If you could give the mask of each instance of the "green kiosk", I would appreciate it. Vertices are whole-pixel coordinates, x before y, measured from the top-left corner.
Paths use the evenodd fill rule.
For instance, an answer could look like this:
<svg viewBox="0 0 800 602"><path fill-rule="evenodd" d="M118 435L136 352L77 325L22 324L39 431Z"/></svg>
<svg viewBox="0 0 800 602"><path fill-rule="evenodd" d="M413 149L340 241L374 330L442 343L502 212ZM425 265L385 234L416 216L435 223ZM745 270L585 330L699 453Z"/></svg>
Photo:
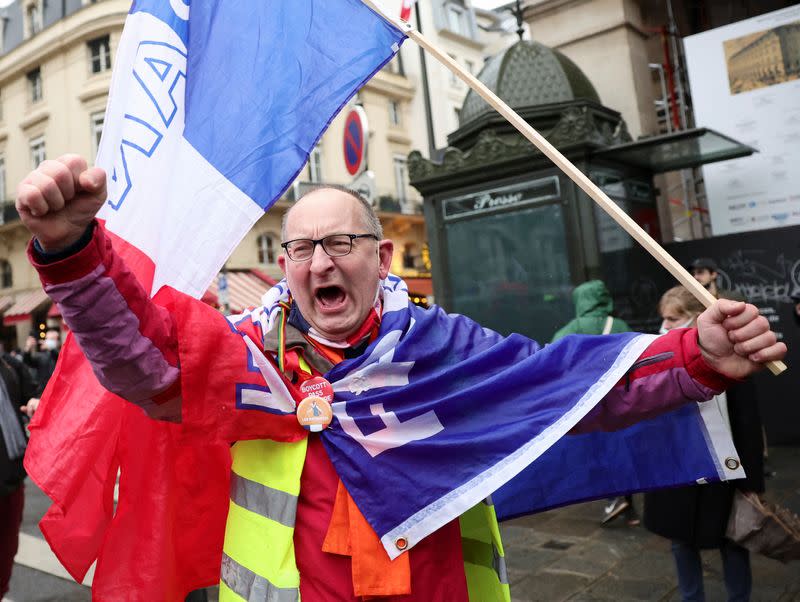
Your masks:
<svg viewBox="0 0 800 602"><path fill-rule="evenodd" d="M618 252L636 244L568 178L475 93L469 91L460 113L460 127L448 136L448 146L430 161L414 150L408 157L410 182L423 195L436 301L449 311L465 314L502 333L520 332L541 342L547 342L557 328L575 316L570 294L574 286L594 277L604 279L614 293L627 288L624 262ZM574 63L559 52L536 42L522 40L487 61L478 78L511 106L656 238L660 238L652 175L751 154L755 150L707 129L694 129L633 142L619 113L602 105L592 83Z"/></svg>

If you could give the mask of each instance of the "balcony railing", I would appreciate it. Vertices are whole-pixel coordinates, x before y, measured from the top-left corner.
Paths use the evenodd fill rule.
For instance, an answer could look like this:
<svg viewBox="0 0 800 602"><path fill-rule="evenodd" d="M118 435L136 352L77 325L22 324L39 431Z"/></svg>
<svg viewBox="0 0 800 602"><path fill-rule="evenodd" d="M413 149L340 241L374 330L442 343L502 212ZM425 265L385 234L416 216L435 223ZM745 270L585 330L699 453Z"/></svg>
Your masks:
<svg viewBox="0 0 800 602"><path fill-rule="evenodd" d="M390 195L380 195L375 206L378 211L387 212L398 213L410 215L417 215L422 213L422 206L420 202L411 200L401 201L395 197Z"/></svg>

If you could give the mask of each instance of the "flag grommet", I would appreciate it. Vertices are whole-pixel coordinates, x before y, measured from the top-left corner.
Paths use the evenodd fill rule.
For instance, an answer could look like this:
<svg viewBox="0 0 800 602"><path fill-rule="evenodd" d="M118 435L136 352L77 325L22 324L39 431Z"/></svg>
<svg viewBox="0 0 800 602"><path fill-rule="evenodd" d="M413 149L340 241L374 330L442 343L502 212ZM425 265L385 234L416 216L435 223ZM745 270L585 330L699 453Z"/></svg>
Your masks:
<svg viewBox="0 0 800 602"><path fill-rule="evenodd" d="M408 546L408 542L406 538L404 537L400 537L395 540L395 544L398 550L405 550Z"/></svg>
<svg viewBox="0 0 800 602"><path fill-rule="evenodd" d="M739 461L735 458L730 457L725 459L725 464L728 469L733 470L737 469L740 465Z"/></svg>

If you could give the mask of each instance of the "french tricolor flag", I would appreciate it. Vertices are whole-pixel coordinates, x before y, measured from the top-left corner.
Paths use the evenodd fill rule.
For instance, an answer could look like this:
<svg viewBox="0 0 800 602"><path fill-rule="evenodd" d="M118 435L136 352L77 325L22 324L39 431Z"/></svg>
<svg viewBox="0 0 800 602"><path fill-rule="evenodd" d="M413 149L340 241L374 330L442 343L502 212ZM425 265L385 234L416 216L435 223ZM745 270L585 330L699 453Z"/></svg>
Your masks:
<svg viewBox="0 0 800 602"><path fill-rule="evenodd" d="M135 0L119 46L97 165L108 171L110 199L99 215L109 230L142 251L154 264L153 293L165 284L199 298L248 229L288 188L307 161L308 155L334 116L366 81L394 56L405 36L358 0L253 3L197 1L190 6L183 0Z"/></svg>
<svg viewBox="0 0 800 602"><path fill-rule="evenodd" d="M359 0L277 0L269 2L206 0L134 0L118 47L97 165L108 173L109 198L99 215L118 253L157 302L169 287L199 298L246 232L292 183L330 122L365 82L396 54L405 36ZM221 549L226 508L207 499L226 500L226 491L212 491L226 484L230 454L227 444L208 443L189 451L180 445L181 425L150 420L137 408L103 389L70 335L33 422L25 464L30 476L54 503L39 525L59 561L80 582L96 559L93 600L182 600L188 591L217 582L219 571ZM204 474L203 490L191 489L186 474ZM120 496L115 508L113 493L118 472ZM132 496L135 490L149 490L150 496ZM171 529L185 534L175 539Z"/></svg>

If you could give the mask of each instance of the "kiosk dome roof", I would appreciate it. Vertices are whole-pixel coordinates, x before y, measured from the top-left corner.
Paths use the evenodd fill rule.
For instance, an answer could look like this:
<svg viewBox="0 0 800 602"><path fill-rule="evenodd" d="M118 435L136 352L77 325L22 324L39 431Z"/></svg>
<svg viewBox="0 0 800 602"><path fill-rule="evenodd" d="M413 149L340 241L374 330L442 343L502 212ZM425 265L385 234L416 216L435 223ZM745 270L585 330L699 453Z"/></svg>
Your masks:
<svg viewBox="0 0 800 602"><path fill-rule="evenodd" d="M560 52L534 41L520 40L512 46L488 59L477 78L514 109L525 107L570 101L578 99L588 99L600 103L599 97L593 85L576 64ZM494 110L470 89L463 103L459 119L462 126Z"/></svg>

